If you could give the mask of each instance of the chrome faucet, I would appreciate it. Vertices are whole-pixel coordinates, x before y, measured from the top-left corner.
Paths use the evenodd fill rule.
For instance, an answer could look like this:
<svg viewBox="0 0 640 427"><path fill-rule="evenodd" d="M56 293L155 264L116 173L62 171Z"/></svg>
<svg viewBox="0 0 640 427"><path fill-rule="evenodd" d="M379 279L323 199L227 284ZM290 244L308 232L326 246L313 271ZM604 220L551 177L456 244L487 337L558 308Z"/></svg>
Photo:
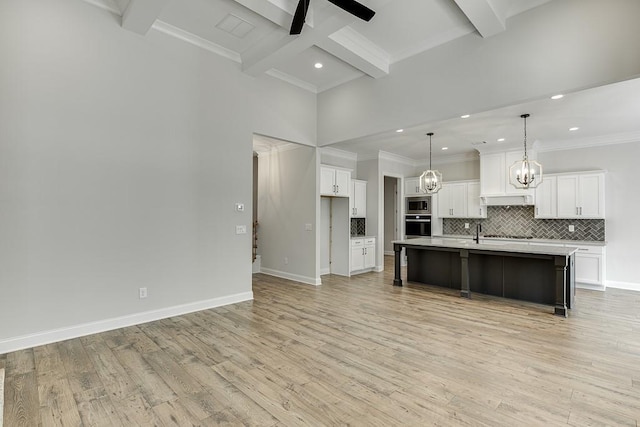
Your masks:
<svg viewBox="0 0 640 427"><path fill-rule="evenodd" d="M480 233L482 230L481 224L479 223L477 223L476 228L476 234L474 238L474 239L477 245L478 243L479 245Z"/></svg>

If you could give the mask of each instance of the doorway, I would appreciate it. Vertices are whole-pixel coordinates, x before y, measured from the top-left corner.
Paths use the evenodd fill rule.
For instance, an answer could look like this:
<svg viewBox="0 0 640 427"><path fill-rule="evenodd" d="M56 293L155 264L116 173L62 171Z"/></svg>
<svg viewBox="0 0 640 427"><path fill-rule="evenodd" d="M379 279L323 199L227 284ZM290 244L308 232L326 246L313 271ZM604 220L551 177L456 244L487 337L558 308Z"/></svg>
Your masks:
<svg viewBox="0 0 640 427"><path fill-rule="evenodd" d="M383 245L384 255L394 255L392 241L401 239L400 219L401 217L400 192L400 177L384 176L384 197L383 201L384 211L384 234Z"/></svg>

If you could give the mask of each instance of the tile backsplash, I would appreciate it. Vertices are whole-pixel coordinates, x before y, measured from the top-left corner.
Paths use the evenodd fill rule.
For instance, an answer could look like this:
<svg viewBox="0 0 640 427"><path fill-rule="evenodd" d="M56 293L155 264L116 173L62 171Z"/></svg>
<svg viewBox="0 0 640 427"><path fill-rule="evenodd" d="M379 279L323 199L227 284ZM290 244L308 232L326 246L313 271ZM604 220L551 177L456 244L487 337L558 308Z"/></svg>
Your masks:
<svg viewBox="0 0 640 427"><path fill-rule="evenodd" d="M482 224L482 234L506 235L515 236L524 236L543 239L578 240L583 241L605 241L605 219L534 219L534 206L487 206L487 219L472 218L468 219L448 218L443 219L443 234L460 235L474 235L477 222ZM569 225L575 226L575 232L569 232ZM471 224L469 229L464 228L465 223Z"/></svg>
<svg viewBox="0 0 640 427"><path fill-rule="evenodd" d="M366 222L365 218L352 218L351 221L351 236L362 236L366 235Z"/></svg>

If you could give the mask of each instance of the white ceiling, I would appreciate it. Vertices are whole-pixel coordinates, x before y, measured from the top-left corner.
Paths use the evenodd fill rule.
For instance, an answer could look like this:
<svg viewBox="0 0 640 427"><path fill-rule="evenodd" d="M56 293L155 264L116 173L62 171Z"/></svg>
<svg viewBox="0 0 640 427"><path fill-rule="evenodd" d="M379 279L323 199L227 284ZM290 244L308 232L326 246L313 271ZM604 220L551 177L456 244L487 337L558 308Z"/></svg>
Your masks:
<svg viewBox="0 0 640 427"><path fill-rule="evenodd" d="M270 75L315 93L335 87L358 78L379 79L392 72L394 63L474 32L483 38L509 30L508 18L553 0L359 0L377 13L369 23L361 21L325 0L311 0L307 22L300 36L289 36L288 31L297 0L85 0L122 16L122 28L143 34L154 28L240 63L243 72L253 76ZM426 132L433 131L434 158L469 156L477 143L498 144L497 138L505 138L504 144L522 144L522 113L531 113L528 123L529 139L552 148L578 141L596 141L606 135L640 134L640 80L635 80L567 95L561 100L540 99L530 103L477 114L467 119L456 119L416 126L399 133L391 129L384 133L333 144L332 147L356 153L361 157L373 157L381 150L413 159L426 159ZM568 127L579 126L579 131L569 132ZM313 66L320 61L324 66L319 70Z"/></svg>
<svg viewBox="0 0 640 427"><path fill-rule="evenodd" d="M428 154L428 132L433 132L432 145L434 159L458 158L477 154L476 147L522 147L524 138L523 120L519 117L526 112L531 115L527 120L527 141L542 150L550 150L628 141L638 141L640 137L640 79L634 79L570 94L564 94L563 98L556 100L548 98L473 115L464 119L460 117L440 122L427 124L405 129L400 134L393 130L380 134L337 143L330 146L355 153L361 158L374 158L380 150L412 159L426 160ZM574 131L569 131L574 127L579 127Z"/></svg>

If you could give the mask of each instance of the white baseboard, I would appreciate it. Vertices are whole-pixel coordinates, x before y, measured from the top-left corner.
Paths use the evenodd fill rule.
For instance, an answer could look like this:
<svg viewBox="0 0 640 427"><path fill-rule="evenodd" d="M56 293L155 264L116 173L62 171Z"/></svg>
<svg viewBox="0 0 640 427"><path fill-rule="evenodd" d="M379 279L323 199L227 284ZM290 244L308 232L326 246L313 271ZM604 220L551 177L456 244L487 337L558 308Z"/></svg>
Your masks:
<svg viewBox="0 0 640 427"><path fill-rule="evenodd" d="M262 268L261 273L277 277L295 281L316 286L321 285L321 278L314 278L295 274L266 268Z"/></svg>
<svg viewBox="0 0 640 427"><path fill-rule="evenodd" d="M621 289L631 290L636 291L640 291L640 283L614 281L612 281L608 280L610 281L607 281L607 287Z"/></svg>
<svg viewBox="0 0 640 427"><path fill-rule="evenodd" d="M320 271L320 275L323 275L330 274L330 268L324 268L326 269L321 269Z"/></svg>
<svg viewBox="0 0 640 427"><path fill-rule="evenodd" d="M394 251L384 251L384 255L387 256L393 256L395 255Z"/></svg>
<svg viewBox="0 0 640 427"><path fill-rule="evenodd" d="M384 270L384 266L380 265L382 266L376 266L374 270L374 271L379 272L383 272Z"/></svg>
<svg viewBox="0 0 640 427"><path fill-rule="evenodd" d="M576 288L581 289L604 291L606 290L605 286L601 285L594 284L580 283L576 282L575 285Z"/></svg>
<svg viewBox="0 0 640 427"><path fill-rule="evenodd" d="M253 291L200 301L149 311L93 322L31 334L23 336L0 340L0 354L6 353L88 335L140 324L171 317L241 302L253 299Z"/></svg>

